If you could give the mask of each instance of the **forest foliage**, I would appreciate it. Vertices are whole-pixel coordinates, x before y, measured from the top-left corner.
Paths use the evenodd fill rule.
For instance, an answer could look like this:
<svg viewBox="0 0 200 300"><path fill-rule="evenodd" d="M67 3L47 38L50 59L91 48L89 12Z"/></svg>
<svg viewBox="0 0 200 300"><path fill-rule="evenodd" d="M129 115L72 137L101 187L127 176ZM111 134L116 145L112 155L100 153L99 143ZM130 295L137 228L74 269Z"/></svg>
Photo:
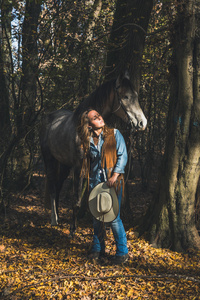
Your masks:
<svg viewBox="0 0 200 300"><path fill-rule="evenodd" d="M1 9L1 24L2 28L1 45L1 74L2 78L1 87L4 96L0 102L4 122L1 127L2 136L1 143L1 194L5 200L8 191L13 187L29 185L34 167L37 163L40 152L38 141L39 122L43 113L64 107L68 109L74 110L83 98L90 94L95 88L105 80L107 49L112 48L109 44L109 38L112 28L115 5L115 1L47 1L43 2L27 1L3 1ZM151 175L155 156L162 155L165 143L166 121L169 93L168 86L167 69L170 62L169 21L166 16L167 4L163 5L159 0L154 6L146 40L142 63L142 77L139 98L143 109L148 119L148 128L145 133L136 136L134 146L134 156L140 162L142 178L145 186ZM32 26L32 22L37 22L38 26Z"/></svg>

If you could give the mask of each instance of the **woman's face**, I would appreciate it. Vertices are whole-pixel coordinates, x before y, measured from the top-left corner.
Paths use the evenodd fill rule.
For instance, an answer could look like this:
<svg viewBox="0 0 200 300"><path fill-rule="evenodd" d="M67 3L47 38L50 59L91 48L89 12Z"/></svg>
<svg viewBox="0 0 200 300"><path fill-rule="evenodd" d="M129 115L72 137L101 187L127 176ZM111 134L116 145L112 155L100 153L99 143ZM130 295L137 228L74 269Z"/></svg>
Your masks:
<svg viewBox="0 0 200 300"><path fill-rule="evenodd" d="M102 117L97 111L93 110L91 110L90 112L89 110L88 116L89 122L89 126L91 126L93 130L96 130L101 128L105 125L104 121Z"/></svg>

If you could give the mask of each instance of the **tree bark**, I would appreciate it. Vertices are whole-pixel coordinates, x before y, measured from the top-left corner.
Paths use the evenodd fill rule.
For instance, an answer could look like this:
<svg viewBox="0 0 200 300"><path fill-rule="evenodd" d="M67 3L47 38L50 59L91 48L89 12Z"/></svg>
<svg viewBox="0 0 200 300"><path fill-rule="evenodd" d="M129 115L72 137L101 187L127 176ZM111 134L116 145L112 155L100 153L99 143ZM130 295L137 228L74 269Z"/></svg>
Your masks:
<svg viewBox="0 0 200 300"><path fill-rule="evenodd" d="M148 211L140 228L140 233L148 232L148 238L155 247L164 247L171 248L176 251L182 251L191 248L200 249L200 238L197 230L195 226L195 195L200 173L200 94L199 90L200 82L200 59L199 16L199 9L200 1L191 0L184 4L179 3L177 7L177 13L176 22L174 25L174 36L172 40L174 52L173 66L171 68L171 95L168 119L168 133L165 152L160 179L158 193Z"/></svg>
<svg viewBox="0 0 200 300"><path fill-rule="evenodd" d="M12 66L11 68L12 58L11 51L9 51L11 48L11 20L12 4L8 1L1 1L0 4L1 15L0 20L1 18L0 25L0 212L5 206L3 199L3 191L7 183L5 179L4 181L4 176L6 172L5 163L5 153L9 144L11 132L10 112L11 96L10 90L11 86L11 80L10 82Z"/></svg>
<svg viewBox="0 0 200 300"><path fill-rule="evenodd" d="M116 78L120 72L124 72L125 70L129 70L130 76L136 91L139 92L140 84L140 67L147 29L153 5L153 0L118 0L116 6L116 11L114 16L114 20L111 35L110 34L109 48L107 58L107 78Z"/></svg>
<svg viewBox="0 0 200 300"><path fill-rule="evenodd" d="M40 14L41 8L41 1L33 0L26 0L25 16L24 17L22 33L22 74L20 86L19 97L19 101L15 107L16 111L15 110L17 129L17 133L21 140L16 151L15 156L15 170L18 177L18 181L23 185L27 183L28 178L26 173L29 168L32 161L33 156L34 142L34 128L37 93L38 62L38 48L37 50L38 35L37 31L38 27L38 19Z"/></svg>
<svg viewBox="0 0 200 300"><path fill-rule="evenodd" d="M10 134L11 130L9 110L10 98L9 87L10 89L11 62L11 54L9 50L11 46L10 47L11 37L11 19L12 5L7 1L1 1L1 16L0 39L0 133L3 144L5 143L5 136Z"/></svg>
<svg viewBox="0 0 200 300"><path fill-rule="evenodd" d="M101 11L102 5L102 0L95 0L93 5L91 14L89 15L88 20L85 25L84 32L83 41L80 53L81 53L80 65L81 65L80 75L79 86L79 92L78 96L81 98L88 94L89 92L89 87L90 67L90 62L91 54L90 43L92 42L93 36L93 31L96 24L96 22L99 17Z"/></svg>
<svg viewBox="0 0 200 300"><path fill-rule="evenodd" d="M20 119L19 130L24 130L24 126L30 126L34 118L35 114L35 108L37 93L37 87L38 65L38 55L37 42L38 36L37 34L38 20L41 9L41 1L33 0L26 0L26 9L25 16L23 24L22 37L22 71L21 90L20 113Z"/></svg>

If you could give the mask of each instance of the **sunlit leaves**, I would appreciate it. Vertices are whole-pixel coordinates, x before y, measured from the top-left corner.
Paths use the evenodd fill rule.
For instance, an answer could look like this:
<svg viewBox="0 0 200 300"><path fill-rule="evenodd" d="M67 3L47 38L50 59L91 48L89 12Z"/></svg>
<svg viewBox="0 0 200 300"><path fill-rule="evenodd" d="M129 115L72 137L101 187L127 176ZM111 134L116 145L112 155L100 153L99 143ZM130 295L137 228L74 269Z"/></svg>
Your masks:
<svg viewBox="0 0 200 300"><path fill-rule="evenodd" d="M45 106L51 109L51 106L57 108L64 104L69 108L73 110L82 97L95 89L98 80L102 80L106 51L106 40L108 33L111 29L114 10L115 5L115 1L109 1L99 1L101 5L101 10L97 13L98 1L69 1L63 2L58 5L53 1L49 1L45 2L41 16L38 39L38 47L40 59L40 69L41 81L43 86L49 86L49 89L44 90ZM70 102L71 98L74 103Z"/></svg>
<svg viewBox="0 0 200 300"><path fill-rule="evenodd" d="M92 240L92 222L88 217L80 223L74 239L69 239L69 219L72 211L66 208L61 208L62 227L51 227L49 223L49 217L43 209L39 195L27 195L24 204L21 199L12 204L12 213L7 221L1 223L0 258L1 262L0 279L0 295L5 299L85 299L166 299L170 297L176 299L197 299L200 292L200 277L198 272L200 265L199 261L200 253L192 253L182 254L163 249L155 249L143 239L138 239L133 228L127 229L127 236L130 259L129 263L123 266L113 266L108 259L95 264L88 260L87 256ZM115 249L113 236L108 229L107 234L106 247L108 254L114 255ZM21 220L17 218L21 215Z"/></svg>

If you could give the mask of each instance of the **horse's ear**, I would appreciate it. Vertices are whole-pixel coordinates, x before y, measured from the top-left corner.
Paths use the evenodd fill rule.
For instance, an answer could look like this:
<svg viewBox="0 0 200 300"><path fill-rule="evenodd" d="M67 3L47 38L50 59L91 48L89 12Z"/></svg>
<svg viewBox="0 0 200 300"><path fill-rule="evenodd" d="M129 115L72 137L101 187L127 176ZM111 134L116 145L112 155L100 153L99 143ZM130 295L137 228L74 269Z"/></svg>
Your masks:
<svg viewBox="0 0 200 300"><path fill-rule="evenodd" d="M124 77L124 75L121 71L117 78L116 83L116 88L118 88L122 85L121 84Z"/></svg>
<svg viewBox="0 0 200 300"><path fill-rule="evenodd" d="M116 89L118 89L120 87L121 83L122 80L121 75L119 75L116 80Z"/></svg>
<svg viewBox="0 0 200 300"><path fill-rule="evenodd" d="M124 78L128 78L126 79L130 80L130 77L129 72L130 71L126 70L125 69Z"/></svg>
<svg viewBox="0 0 200 300"><path fill-rule="evenodd" d="M130 80L130 78L128 70L124 71L126 72L121 72L119 76L117 77L116 84L116 88L120 87L122 80L125 78L129 80Z"/></svg>

